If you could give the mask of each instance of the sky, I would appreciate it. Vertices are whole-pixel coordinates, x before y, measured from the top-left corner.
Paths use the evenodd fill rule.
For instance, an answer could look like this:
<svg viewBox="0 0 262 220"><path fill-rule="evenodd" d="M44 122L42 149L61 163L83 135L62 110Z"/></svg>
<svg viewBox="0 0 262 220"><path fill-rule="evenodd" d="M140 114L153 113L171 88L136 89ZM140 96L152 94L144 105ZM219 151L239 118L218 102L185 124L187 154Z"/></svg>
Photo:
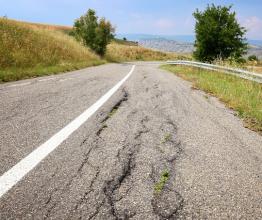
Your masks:
<svg viewBox="0 0 262 220"><path fill-rule="evenodd" d="M116 32L120 34L141 34L174 35L189 35L194 34L194 20L192 13L197 9L204 10L207 4L226 5L233 5L233 9L237 14L237 18L241 25L248 29L247 37L253 39L262 40L262 0L215 0L211 1L207 0L0 0L0 16L6 16L13 19L43 23L65 25L72 25L75 19L79 17L83 14L90 8L95 9L99 17L106 17L116 28Z"/></svg>

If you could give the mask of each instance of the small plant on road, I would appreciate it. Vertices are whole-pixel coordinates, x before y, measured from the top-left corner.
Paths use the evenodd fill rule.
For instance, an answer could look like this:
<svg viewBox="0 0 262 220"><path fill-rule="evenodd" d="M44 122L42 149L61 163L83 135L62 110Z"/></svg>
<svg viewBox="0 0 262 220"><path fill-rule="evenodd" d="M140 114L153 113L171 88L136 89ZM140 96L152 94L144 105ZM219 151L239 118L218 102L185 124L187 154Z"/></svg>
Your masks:
<svg viewBox="0 0 262 220"><path fill-rule="evenodd" d="M169 176L169 172L168 170L164 170L161 175L159 182L155 185L154 190L155 188L155 192L160 193L163 189L168 180L170 175Z"/></svg>
<svg viewBox="0 0 262 220"><path fill-rule="evenodd" d="M162 141L161 140L161 144L164 144L171 140L172 136L169 132L167 135L166 133Z"/></svg>

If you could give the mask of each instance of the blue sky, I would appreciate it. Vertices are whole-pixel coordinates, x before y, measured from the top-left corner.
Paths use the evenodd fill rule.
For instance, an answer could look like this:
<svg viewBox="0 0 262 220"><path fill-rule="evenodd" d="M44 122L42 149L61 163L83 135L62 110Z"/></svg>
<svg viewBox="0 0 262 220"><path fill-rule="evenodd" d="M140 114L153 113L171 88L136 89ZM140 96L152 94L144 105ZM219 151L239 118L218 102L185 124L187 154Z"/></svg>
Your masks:
<svg viewBox="0 0 262 220"><path fill-rule="evenodd" d="M197 8L204 9L208 3L212 3L224 5L234 4L233 9L236 11L239 22L249 30L248 35L249 38L262 40L262 0L216 0L211 1L205 0L121 0L35 0L0 0L0 16L6 15L10 18L28 21L55 24L68 25L72 25L74 19L83 14L88 8L92 8L96 10L99 16L103 16L110 20L116 27L118 33L135 33L154 34L177 35L186 35L194 33L194 20L192 16L193 11Z"/></svg>

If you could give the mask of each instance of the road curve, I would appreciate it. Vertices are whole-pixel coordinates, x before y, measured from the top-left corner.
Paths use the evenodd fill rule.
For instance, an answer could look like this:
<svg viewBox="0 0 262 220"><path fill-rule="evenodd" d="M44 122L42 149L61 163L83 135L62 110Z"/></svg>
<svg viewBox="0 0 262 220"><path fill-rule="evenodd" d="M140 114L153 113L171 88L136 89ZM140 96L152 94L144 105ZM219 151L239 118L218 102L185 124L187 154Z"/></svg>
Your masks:
<svg viewBox="0 0 262 220"><path fill-rule="evenodd" d="M87 121L0 199L0 219L241 219L259 219L262 215L261 205L262 191L262 136L243 127L241 120L214 98L192 89L189 83L159 68L157 63L137 62L135 71L116 93ZM64 74L9 83L0 85L0 175L2 175L78 116L127 75L133 64L109 64ZM154 187L160 182L163 171L168 171L169 177L162 189L157 192Z"/></svg>

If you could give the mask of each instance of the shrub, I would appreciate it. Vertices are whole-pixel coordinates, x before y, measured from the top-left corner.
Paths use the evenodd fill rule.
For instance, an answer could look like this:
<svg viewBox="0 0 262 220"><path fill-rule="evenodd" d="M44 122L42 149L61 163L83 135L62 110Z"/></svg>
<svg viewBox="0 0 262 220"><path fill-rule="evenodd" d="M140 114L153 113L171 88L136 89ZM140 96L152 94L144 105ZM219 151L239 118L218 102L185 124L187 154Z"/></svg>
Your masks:
<svg viewBox="0 0 262 220"><path fill-rule="evenodd" d="M85 44L84 45L89 47L93 50L98 54L102 56L104 56L106 51L106 47L107 45L114 36L113 33L114 33L114 29L109 21L108 22L105 18L101 18L98 22L98 18L95 11L91 9L89 9L87 13L75 21L74 26L73 33L70 34L74 36L75 36L77 40L81 41Z"/></svg>
<svg viewBox="0 0 262 220"><path fill-rule="evenodd" d="M257 56L255 55L250 55L248 58L249 61L258 61L259 60Z"/></svg>
<svg viewBox="0 0 262 220"><path fill-rule="evenodd" d="M194 53L194 56L197 60L211 62L214 60L219 58L223 60L230 57L238 60L242 55L246 53L247 49L247 45L246 40L244 37L246 30L245 28L241 27L236 18L236 13L230 11L232 6L227 7L217 6L213 5L208 5L207 9L203 12L201 12L197 9L193 14L196 20L195 30L196 34L196 38L195 45L196 49Z"/></svg>

